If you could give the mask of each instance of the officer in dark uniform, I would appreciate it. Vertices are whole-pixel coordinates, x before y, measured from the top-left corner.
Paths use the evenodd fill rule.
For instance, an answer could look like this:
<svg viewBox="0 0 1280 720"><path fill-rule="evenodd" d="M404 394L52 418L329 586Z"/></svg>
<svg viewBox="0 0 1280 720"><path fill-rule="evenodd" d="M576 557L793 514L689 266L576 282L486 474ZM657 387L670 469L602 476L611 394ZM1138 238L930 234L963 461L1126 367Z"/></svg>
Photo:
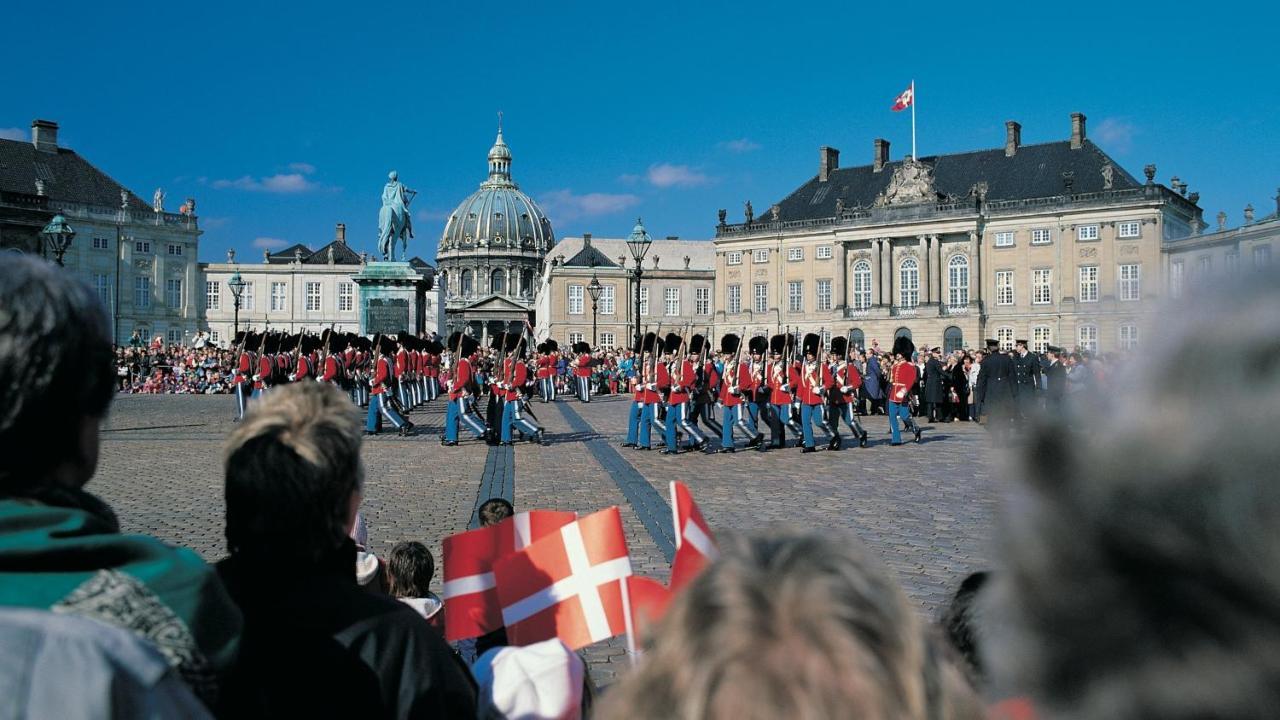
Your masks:
<svg viewBox="0 0 1280 720"><path fill-rule="evenodd" d="M986 340L988 356L982 361L975 390L977 403L981 405L986 416L986 423L994 438L999 442L1003 442L1009 434L1016 409L1017 388L1014 363L1013 359L1000 351L999 341L992 339Z"/></svg>
<svg viewBox="0 0 1280 720"><path fill-rule="evenodd" d="M1015 394L1017 399L1017 416L1023 420L1031 419L1036 409L1035 404L1039 394L1040 384L1040 362L1036 354L1029 351L1027 340L1017 340L1013 359L1016 388Z"/></svg>
<svg viewBox="0 0 1280 720"><path fill-rule="evenodd" d="M1046 393L1046 409L1051 412L1061 411L1066 385L1066 368L1062 361L1062 348L1049 345L1046 351L1045 381Z"/></svg>

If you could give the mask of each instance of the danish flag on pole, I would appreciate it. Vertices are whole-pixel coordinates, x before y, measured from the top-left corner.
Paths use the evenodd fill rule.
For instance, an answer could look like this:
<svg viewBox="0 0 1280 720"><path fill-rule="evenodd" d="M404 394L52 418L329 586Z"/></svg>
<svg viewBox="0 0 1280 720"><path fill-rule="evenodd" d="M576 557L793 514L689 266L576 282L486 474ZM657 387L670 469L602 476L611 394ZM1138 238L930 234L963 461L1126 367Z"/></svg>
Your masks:
<svg viewBox="0 0 1280 720"><path fill-rule="evenodd" d="M914 81L910 86L897 97L891 109L896 112L904 110L912 105L914 100Z"/></svg>
<svg viewBox="0 0 1280 720"><path fill-rule="evenodd" d="M443 598L445 606L445 636L449 642L479 636L502 627L501 608L495 588L493 565L499 560L520 550L539 539L576 520L576 513L544 510L521 512L495 526L481 528L449 536L443 541Z"/></svg>
<svg viewBox="0 0 1280 720"><path fill-rule="evenodd" d="M626 580L631 574L631 565L619 511L616 506L595 513L563 526L557 532L537 540L520 552L498 561L493 567L502 619L511 645L525 645L557 637L574 650L630 631L630 612Z"/></svg>
<svg viewBox="0 0 1280 720"><path fill-rule="evenodd" d="M673 561L669 586L673 592L689 582L708 564L718 556L718 551L708 526L684 482L673 481L670 485L673 509L676 550Z"/></svg>

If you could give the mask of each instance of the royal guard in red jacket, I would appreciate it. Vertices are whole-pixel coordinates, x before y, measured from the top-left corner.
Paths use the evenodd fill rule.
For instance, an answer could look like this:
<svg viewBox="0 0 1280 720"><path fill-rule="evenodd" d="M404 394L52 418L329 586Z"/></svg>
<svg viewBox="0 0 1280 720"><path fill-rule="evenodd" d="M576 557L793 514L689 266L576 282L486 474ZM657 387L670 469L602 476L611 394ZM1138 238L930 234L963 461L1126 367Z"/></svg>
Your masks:
<svg viewBox="0 0 1280 720"><path fill-rule="evenodd" d="M799 386L799 374L796 364L787 361L787 356L793 351L793 337L789 334L780 334L772 337L770 341L770 361L767 367L767 384L770 389L770 405L774 415L781 426L790 428L799 434L798 418L792 418L793 391ZM784 437L771 438L771 444L775 447L783 447L779 442L786 442Z"/></svg>
<svg viewBox="0 0 1280 720"><path fill-rule="evenodd" d="M708 437L722 438L723 431L719 415L715 409L720 383L720 373L707 337L695 333L688 343L689 353L688 360L694 365L695 379L691 389L688 420L695 428L700 421L708 430Z"/></svg>
<svg viewBox="0 0 1280 720"><path fill-rule="evenodd" d="M501 423L500 442L505 445L512 445L513 429L521 431L528 439L539 444L545 444L543 429L530 421L521 407L523 391L530 378L528 364L525 358L526 351L524 342L519 342L508 354L503 364L500 388L503 394L504 404Z"/></svg>
<svg viewBox="0 0 1280 720"><path fill-rule="evenodd" d="M536 374L541 398L543 403L554 401L556 397L555 376L555 363L554 352L559 348L555 340L549 339L537 346L538 353Z"/></svg>
<svg viewBox="0 0 1280 720"><path fill-rule="evenodd" d="M909 399L911 389L918 379L918 370L911 360L915 350L912 340L904 337L899 337L894 340L893 351L893 365L890 372L889 413L891 436L891 445L901 445L901 439L898 421L900 417L905 426L913 432L917 444L921 441L922 430L911 417Z"/></svg>
<svg viewBox="0 0 1280 720"><path fill-rule="evenodd" d="M275 371L275 363L272 354L278 341L274 335L268 335L262 341L261 350L257 358L257 371L252 377L254 384L253 398L260 398L270 389Z"/></svg>
<svg viewBox="0 0 1280 720"><path fill-rule="evenodd" d="M370 383L370 393L369 406L366 423L366 434L375 434L379 432L384 417L396 427L401 435L408 435L413 426L401 416L387 401L388 391L394 381L393 368L391 357L396 350L396 344L388 337L379 335L375 338L372 377Z"/></svg>
<svg viewBox="0 0 1280 720"><path fill-rule="evenodd" d="M825 405L827 392L833 385L830 368L820 360L821 348L821 336L810 332L803 338L803 361L800 371L800 381L797 388L797 398L801 405L801 428L805 453L816 451L812 425L816 423L830 434L825 417Z"/></svg>
<svg viewBox="0 0 1280 720"><path fill-rule="evenodd" d="M830 353L835 362L832 367L833 386L830 396L832 415L829 423L834 435L830 449L838 450L843 445L839 435L840 421L844 422L859 441L861 447L867 447L868 434L859 422L855 410L858 391L862 383L862 378L855 361L854 353L856 349L849 346L848 337L832 337L830 349Z"/></svg>
<svg viewBox="0 0 1280 720"><path fill-rule="evenodd" d="M449 386L449 404L447 410L442 444L449 446L457 446L458 426L461 422L479 439L484 439L486 434L484 423L471 411L470 405L471 395L469 386L473 381L472 357L478 348L478 342L472 337L456 331L448 339L446 348L455 353Z"/></svg>
<svg viewBox="0 0 1280 720"><path fill-rule="evenodd" d="M651 446L651 427L658 424L656 414L661 397L659 393L659 378L666 375L663 364L657 362L654 354L658 349L658 338L651 332L646 334L634 348L637 363L633 402L629 410L628 429L625 447L634 447L640 450L649 450Z"/></svg>
<svg viewBox="0 0 1280 720"><path fill-rule="evenodd" d="M591 380L593 360L591 354L591 348L589 344L581 341L573 344L572 350L577 356L571 361L572 369L575 380L578 398L585 403L589 403L591 398Z"/></svg>
<svg viewBox="0 0 1280 720"><path fill-rule="evenodd" d="M722 406L721 441L720 452L735 453L733 434L734 427L740 429L749 439L747 447L761 448L763 444L763 434L759 433L750 409L757 383L751 372L749 361L740 354L741 337L734 334L727 334L721 337L721 354L723 361L723 374L719 387L719 399Z"/></svg>
<svg viewBox="0 0 1280 720"><path fill-rule="evenodd" d="M401 406L407 410L412 406L412 402L407 391L407 383L409 375L409 354L405 346L406 340L401 336L396 343L393 372L395 380L394 385L396 397Z"/></svg>
<svg viewBox="0 0 1280 720"><path fill-rule="evenodd" d="M253 351L260 337L251 332L242 331L235 337L235 346L239 348L236 366L233 376L233 381L237 403L237 414L235 421L243 419L253 388L251 377L256 363Z"/></svg>
<svg viewBox="0 0 1280 720"><path fill-rule="evenodd" d="M668 387L666 427L666 447L663 454L678 454L677 432L684 432L688 437L690 450L699 450L705 447L709 441L688 421L688 402L690 398L690 389L696 378L696 369L692 363L681 354L684 346L683 338L672 332L666 337L665 349L672 358L666 377Z"/></svg>

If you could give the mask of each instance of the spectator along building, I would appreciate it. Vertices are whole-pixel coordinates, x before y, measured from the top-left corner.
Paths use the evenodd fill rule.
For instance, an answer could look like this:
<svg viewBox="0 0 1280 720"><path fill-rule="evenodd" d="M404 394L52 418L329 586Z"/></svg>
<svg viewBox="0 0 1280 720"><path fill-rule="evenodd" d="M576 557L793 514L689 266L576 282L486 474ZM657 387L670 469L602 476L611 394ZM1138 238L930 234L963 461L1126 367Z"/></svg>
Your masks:
<svg viewBox="0 0 1280 720"><path fill-rule="evenodd" d="M198 289L202 286L197 259L200 231L193 198L188 198L176 213L165 211L166 194L158 188L148 203L73 150L58 144L59 124L46 120L33 121L30 140L0 139L0 249L54 257L41 231L59 214L76 233L62 260L66 268L89 284L106 306L114 342L124 344L136 330L144 338L161 336L170 342L181 342L196 332L202 307Z"/></svg>
<svg viewBox="0 0 1280 720"><path fill-rule="evenodd" d="M1176 241L1197 234L1203 226L1198 200L1175 176L1167 186L1156 182L1156 166L1145 166L1143 181L1134 177L1087 137L1085 115L1072 113L1069 139L1023 145L1020 124L1009 120L1003 148L891 161L888 141L876 138L870 164L841 168L838 149L821 147L818 173L756 218L748 202L743 223L728 224L722 209L716 235L716 324L725 328L767 326L772 331L789 326L808 332L853 332L855 345L866 346L875 337L886 348L896 335L910 335L918 345L939 345L948 349L979 345L984 337L995 337L1006 347L1025 337L1039 350L1050 344L1104 351L1136 347L1144 322L1165 290L1167 251Z"/></svg>

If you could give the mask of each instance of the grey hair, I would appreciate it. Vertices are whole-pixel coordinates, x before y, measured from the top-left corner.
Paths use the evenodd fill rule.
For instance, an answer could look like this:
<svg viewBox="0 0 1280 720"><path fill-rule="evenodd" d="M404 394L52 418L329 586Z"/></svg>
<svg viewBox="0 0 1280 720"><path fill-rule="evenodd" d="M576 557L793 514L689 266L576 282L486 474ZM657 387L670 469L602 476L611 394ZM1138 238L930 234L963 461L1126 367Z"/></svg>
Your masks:
<svg viewBox="0 0 1280 720"><path fill-rule="evenodd" d="M113 356L105 309L90 288L68 271L38 258L8 255L0 264L0 449L0 496L23 496L41 487L50 469L66 458L68 450L79 441L70 421L104 417L114 394Z"/></svg>
<svg viewBox="0 0 1280 720"><path fill-rule="evenodd" d="M1234 283L1167 310L1149 326L1161 330L1138 361L1117 376L1112 397L1096 409L1087 433L1071 435L1046 427L1039 428L1021 457L1022 475L1031 479L1012 498L1002 534L1004 573L997 573L990 602L1005 622L994 628L986 657L1000 690L1029 696L1045 718L1275 718L1280 710L1280 448L1274 436L1280 417L1280 292L1275 281ZM1219 350L1211 365L1198 358L1203 347Z"/></svg>

